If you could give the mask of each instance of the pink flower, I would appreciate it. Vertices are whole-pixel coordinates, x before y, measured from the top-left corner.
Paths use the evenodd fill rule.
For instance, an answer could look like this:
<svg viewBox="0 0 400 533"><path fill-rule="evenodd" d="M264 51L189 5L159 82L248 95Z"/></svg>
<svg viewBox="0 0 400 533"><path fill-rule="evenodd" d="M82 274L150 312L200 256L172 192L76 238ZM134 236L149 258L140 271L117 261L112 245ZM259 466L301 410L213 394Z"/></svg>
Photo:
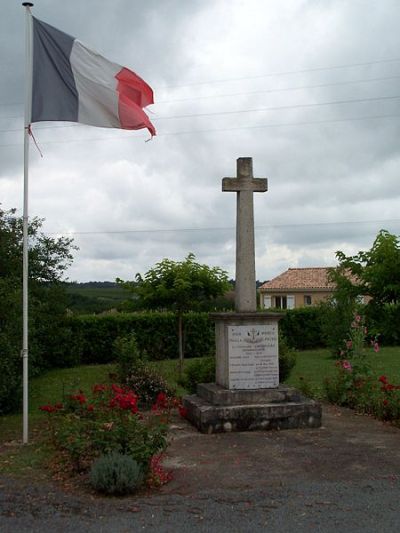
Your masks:
<svg viewBox="0 0 400 533"><path fill-rule="evenodd" d="M377 343L379 342L374 342L373 348L375 353L379 352L380 348L379 344Z"/></svg>
<svg viewBox="0 0 400 533"><path fill-rule="evenodd" d="M358 323L362 322L361 321L361 317L360 315L356 315L355 317L355 321Z"/></svg>
<svg viewBox="0 0 400 533"><path fill-rule="evenodd" d="M352 371L352 367L351 363L347 360L344 360L342 363L342 368L349 371Z"/></svg>
<svg viewBox="0 0 400 533"><path fill-rule="evenodd" d="M346 343L346 347L347 349L351 349L353 344L352 341L353 340L347 340Z"/></svg>

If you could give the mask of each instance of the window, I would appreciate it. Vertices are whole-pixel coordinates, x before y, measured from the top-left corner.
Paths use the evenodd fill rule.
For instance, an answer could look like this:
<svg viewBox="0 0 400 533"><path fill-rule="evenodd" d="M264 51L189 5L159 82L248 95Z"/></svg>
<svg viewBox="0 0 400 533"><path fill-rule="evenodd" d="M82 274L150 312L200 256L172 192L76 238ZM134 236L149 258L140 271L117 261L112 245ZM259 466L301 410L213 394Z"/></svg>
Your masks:
<svg viewBox="0 0 400 533"><path fill-rule="evenodd" d="M304 295L304 304L305 306L309 306L312 305L312 296L310 295Z"/></svg>
<svg viewBox="0 0 400 533"><path fill-rule="evenodd" d="M283 296L275 296L274 298L275 302L275 306L273 307L280 309L294 309L295 307L295 296L291 295Z"/></svg>
<svg viewBox="0 0 400 533"><path fill-rule="evenodd" d="M287 297L285 296L275 296L275 308L282 309L286 309L287 307Z"/></svg>
<svg viewBox="0 0 400 533"><path fill-rule="evenodd" d="M271 296L267 295L264 295L264 308L268 309L272 307Z"/></svg>

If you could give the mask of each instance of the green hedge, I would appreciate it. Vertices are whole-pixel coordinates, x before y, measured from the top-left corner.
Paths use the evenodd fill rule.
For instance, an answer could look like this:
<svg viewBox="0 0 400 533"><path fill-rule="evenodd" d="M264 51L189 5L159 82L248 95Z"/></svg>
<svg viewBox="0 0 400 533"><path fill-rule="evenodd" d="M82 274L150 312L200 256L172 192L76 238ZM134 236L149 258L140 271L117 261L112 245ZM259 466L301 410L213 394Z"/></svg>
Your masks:
<svg viewBox="0 0 400 533"><path fill-rule="evenodd" d="M380 343L386 346L393 345L400 345L400 304L386 304L381 308L377 308L373 306L366 306L366 317L368 330L372 336L378 335Z"/></svg>
<svg viewBox="0 0 400 533"><path fill-rule="evenodd" d="M178 357L178 347L177 320L174 314L169 312L145 312L141 313L126 313L103 315L77 316L69 318L68 325L70 332L71 343L68 347L76 364L108 363L115 359L113 344L117 337L134 332L140 350L145 350L150 360L174 359ZM212 354L214 349L214 327L207 313L189 313L184 316L185 337L184 339L185 357L198 357Z"/></svg>
<svg viewBox="0 0 400 533"><path fill-rule="evenodd" d="M68 318L68 326L70 333L70 343L66 343L65 352L65 357L67 364L98 364L111 362L116 359L115 349L113 345L116 338L134 332L140 350L145 350L149 359L154 360L172 359L178 357L177 319L172 312L141 312L139 313L123 313L103 315L82 315ZM280 323L280 329L286 339L289 346L296 349L304 349L318 347L323 345L320 323L320 315L317 308L308 308L286 311ZM208 313L204 312L185 313L184 320L184 345L186 358L214 355L215 349L214 324L208 317ZM64 363L60 361L60 366Z"/></svg>
<svg viewBox="0 0 400 533"><path fill-rule="evenodd" d="M284 315L279 324L280 330L290 347L300 350L322 347L326 345L322 329L322 310L318 307L308 307L284 311Z"/></svg>

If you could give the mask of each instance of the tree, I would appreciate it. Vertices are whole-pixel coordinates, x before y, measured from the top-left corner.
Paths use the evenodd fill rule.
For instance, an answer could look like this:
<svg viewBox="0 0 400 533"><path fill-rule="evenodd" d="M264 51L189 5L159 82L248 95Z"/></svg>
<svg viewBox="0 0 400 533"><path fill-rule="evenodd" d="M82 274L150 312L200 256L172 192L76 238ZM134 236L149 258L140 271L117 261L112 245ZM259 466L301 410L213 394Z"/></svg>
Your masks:
<svg viewBox="0 0 400 533"><path fill-rule="evenodd" d="M335 254L339 262L339 266L334 277L339 290L353 296L362 295L371 297L371 303L376 306L381 306L385 304L395 304L400 302L400 246L399 237L391 234L385 230L380 230L370 250L366 251L361 251L356 255L347 257L343 252L339 251Z"/></svg>
<svg viewBox="0 0 400 533"><path fill-rule="evenodd" d="M195 255L191 253L183 261L177 262L165 259L158 263L146 273L143 278L138 272L134 282L124 282L117 280L126 288L132 291L138 298L138 303L144 308L161 310L166 309L174 311L177 315L178 327L178 339L179 363L180 374L182 371L184 354L183 343L183 313L192 310L197 310L202 303L215 299L230 289L227 273L219 267L210 267L204 264L200 264L195 261Z"/></svg>
<svg viewBox="0 0 400 533"><path fill-rule="evenodd" d="M380 230L370 250L360 251L355 255L347 256L341 251L336 252L336 256L339 262L338 267L330 271L330 279L335 282L336 286L332 302L325 304L325 331L327 340L334 353L339 354L344 341L348 336L349 328L358 306L359 296L367 297L369 301L365 310L370 323L375 324L375 329L382 330L383 317L400 303L400 245L399 238L385 230ZM397 327L392 323L393 328Z"/></svg>
<svg viewBox="0 0 400 533"><path fill-rule="evenodd" d="M34 217L29 225L29 327L30 345L29 354L30 374L34 375L41 369L52 366L60 353L60 339L65 314L64 291L61 285L61 277L72 261L72 240L64 237L53 239L40 232L43 221ZM20 405L22 364L19 356L22 342L22 256L23 226L22 219L16 216L16 209L5 211L0 208L0 413L9 411Z"/></svg>

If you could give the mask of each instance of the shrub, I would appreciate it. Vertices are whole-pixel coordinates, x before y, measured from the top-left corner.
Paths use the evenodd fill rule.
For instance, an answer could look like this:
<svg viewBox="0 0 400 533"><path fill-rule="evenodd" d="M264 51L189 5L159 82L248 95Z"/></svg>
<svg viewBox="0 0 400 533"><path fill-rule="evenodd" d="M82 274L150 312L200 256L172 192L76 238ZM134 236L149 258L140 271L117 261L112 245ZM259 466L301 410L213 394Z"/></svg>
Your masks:
<svg viewBox="0 0 400 533"><path fill-rule="evenodd" d="M142 466L130 456L119 453L112 452L106 455L103 455L93 462L90 472L90 483L95 490L111 495L122 495L131 493L138 489L142 483L144 478Z"/></svg>
<svg viewBox="0 0 400 533"><path fill-rule="evenodd" d="M67 397L64 404L49 405L41 406L41 410L47 412L49 417L51 440L56 449L61 452L72 469L79 472L87 470L94 459L100 455L107 454L113 452L129 455L146 469L151 457L165 448L166 444L166 430L165 419L155 414L144 416L138 411L138 396L130 389L114 384L110 386L99 384L94 386L91 395L85 395L81 390Z"/></svg>
<svg viewBox="0 0 400 533"><path fill-rule="evenodd" d="M128 387L136 392L139 400L143 406L149 406L153 404L160 393L164 393L168 396L173 396L174 392L163 378L155 371L147 366L143 365L144 366L135 367L124 376L122 376L122 382Z"/></svg>
<svg viewBox="0 0 400 533"><path fill-rule="evenodd" d="M280 382L284 382L290 375L296 363L296 352L292 349L290 349L287 342L285 337L281 333L279 336L279 378Z"/></svg>
<svg viewBox="0 0 400 533"><path fill-rule="evenodd" d="M349 332L349 326L356 311L356 305L354 300L350 299L344 299L337 302L332 301L326 302L320 305L321 315L321 325L324 338L327 346L334 357L339 357L340 353L343 348L343 342L347 339Z"/></svg>
<svg viewBox="0 0 400 533"><path fill-rule="evenodd" d="M206 383L215 382L216 363L214 357L204 357L194 361L189 362L185 370L185 375L182 381L182 385L192 394L196 392L197 384L200 383Z"/></svg>
<svg viewBox="0 0 400 533"><path fill-rule="evenodd" d="M71 342L66 345L67 350L77 356L81 364L97 364L113 362L117 356L115 342L117 338L127 336L134 331L137 345L140 353L146 353L149 360L173 359L178 357L177 342L177 321L173 312L154 312L148 311L133 313L119 313L108 315L73 316L68 319L69 334ZM192 313L185 314L183 318L186 332L184 341L186 357L195 357L212 354L214 347L214 327L207 313Z"/></svg>
<svg viewBox="0 0 400 533"><path fill-rule="evenodd" d="M111 315L74 316L69 318L68 322L70 342L64 343L67 350L82 364L98 364L112 362L118 358L118 344L115 340L119 337L127 337L134 331L137 347L140 353L145 353L149 361L178 358L177 347L177 320L172 312L149 312L119 313ZM279 326L289 345L295 349L302 349L313 348L324 345L324 341L321 327L321 310L317 308L292 309L285 312ZM183 316L185 333L184 343L185 357L189 358L214 356L215 344L214 324L209 318L208 312L189 312Z"/></svg>
<svg viewBox="0 0 400 533"><path fill-rule="evenodd" d="M307 307L295 309L285 311L283 317L279 323L279 327L280 331L287 341L290 346L298 350L303 350L325 346L325 341L322 329L322 315L320 307Z"/></svg>
<svg viewBox="0 0 400 533"><path fill-rule="evenodd" d="M118 378L124 382L128 374L132 373L135 369L139 369L143 367L146 358L144 353L140 352L137 343L135 334L131 332L131 334L117 338L114 342L114 353L116 354L117 370Z"/></svg>

